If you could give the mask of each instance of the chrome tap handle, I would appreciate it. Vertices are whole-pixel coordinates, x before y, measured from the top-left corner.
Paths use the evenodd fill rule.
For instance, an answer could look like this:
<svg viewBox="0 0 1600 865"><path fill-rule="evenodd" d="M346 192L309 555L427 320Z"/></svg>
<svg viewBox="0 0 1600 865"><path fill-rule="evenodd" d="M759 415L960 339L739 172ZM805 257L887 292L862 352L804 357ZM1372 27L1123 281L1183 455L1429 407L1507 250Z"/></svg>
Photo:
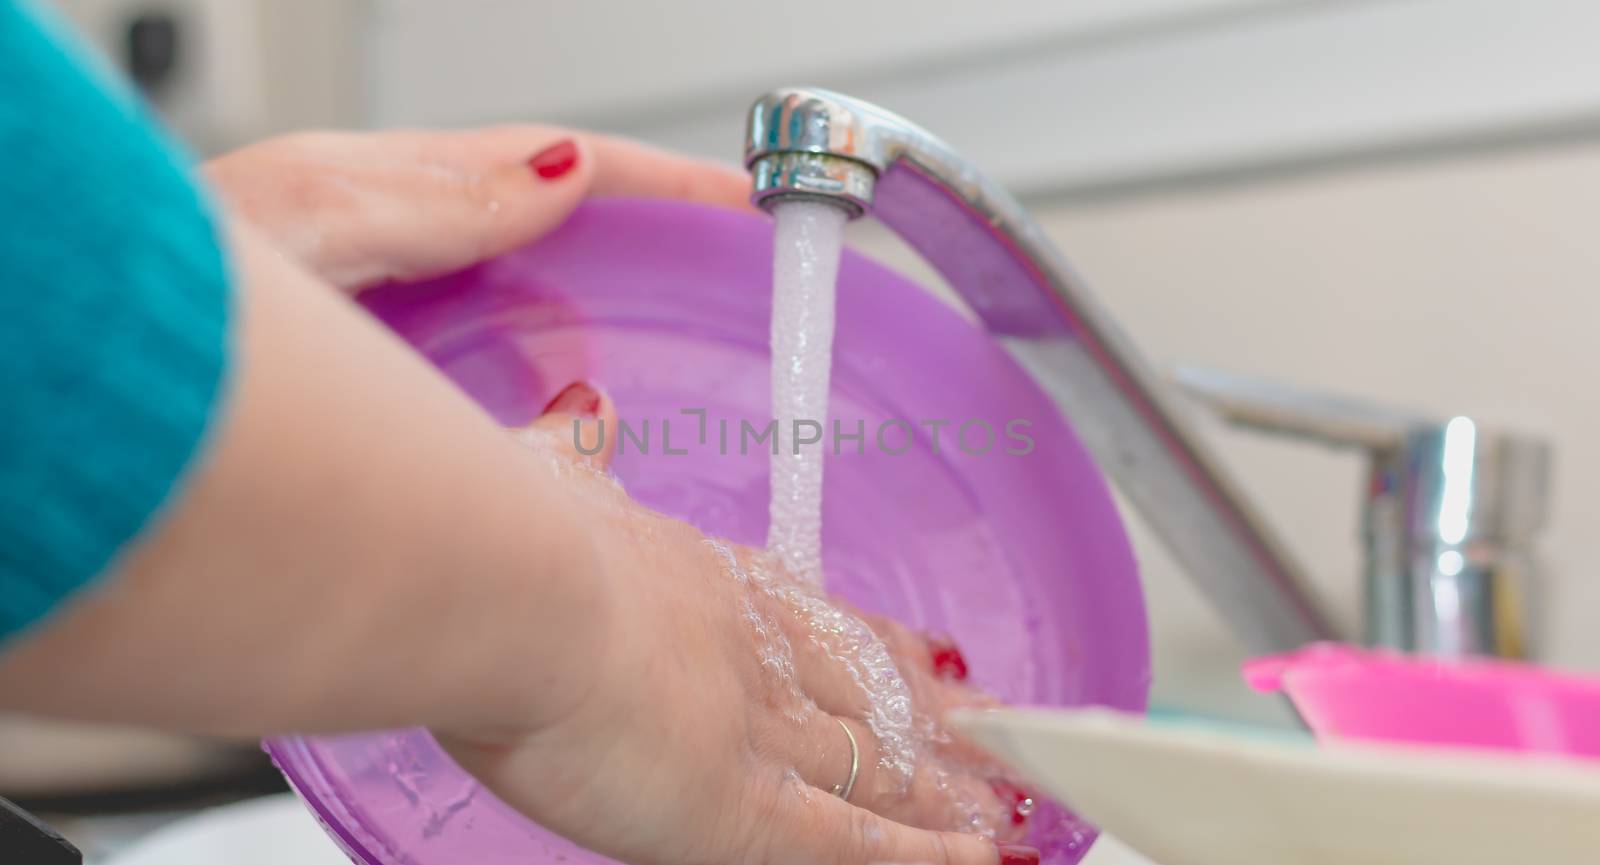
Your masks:
<svg viewBox="0 0 1600 865"><path fill-rule="evenodd" d="M1173 381L1186 394L1203 403L1229 423L1240 427L1299 438L1335 447L1357 447L1371 451L1400 447L1408 431L1427 422L1423 416L1334 395L1315 393L1297 387L1198 367L1180 366L1173 373Z"/></svg>
<svg viewBox="0 0 1600 865"><path fill-rule="evenodd" d="M1363 507L1366 637L1368 643L1429 654L1525 657L1531 653L1531 599L1537 596L1539 579L1534 542L1546 516L1552 448L1539 438L1486 429L1467 416L1442 419L1210 370L1183 367L1174 375L1178 386L1236 426L1365 451L1370 475Z"/></svg>

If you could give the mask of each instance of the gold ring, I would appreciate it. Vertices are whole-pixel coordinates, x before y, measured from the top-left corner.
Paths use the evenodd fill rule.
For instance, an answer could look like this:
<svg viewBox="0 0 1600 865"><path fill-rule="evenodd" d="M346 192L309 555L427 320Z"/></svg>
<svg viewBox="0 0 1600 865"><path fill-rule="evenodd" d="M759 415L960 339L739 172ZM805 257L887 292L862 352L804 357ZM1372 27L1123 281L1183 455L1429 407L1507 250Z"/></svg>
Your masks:
<svg viewBox="0 0 1600 865"><path fill-rule="evenodd" d="M851 764L848 778L844 784L832 787L831 793L847 801L851 794L858 775L859 767L859 748L856 738L846 723L842 719L835 717L836 721L844 731L850 743L851 749Z"/></svg>

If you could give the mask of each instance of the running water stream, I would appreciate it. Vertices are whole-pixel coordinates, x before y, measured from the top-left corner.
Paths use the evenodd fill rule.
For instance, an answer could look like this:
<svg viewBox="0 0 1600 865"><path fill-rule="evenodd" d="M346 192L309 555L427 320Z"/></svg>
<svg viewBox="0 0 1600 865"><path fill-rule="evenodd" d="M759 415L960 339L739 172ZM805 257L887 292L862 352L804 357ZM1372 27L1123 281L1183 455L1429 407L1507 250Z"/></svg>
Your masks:
<svg viewBox="0 0 1600 865"><path fill-rule="evenodd" d="M727 545L715 544L734 578L791 608L809 626L811 642L842 665L865 696L867 709L860 717L877 741L878 763L890 788L905 796L919 771L946 801L947 814L926 818L943 827L994 838L998 827L1027 818L1025 811L990 814L951 773L957 766L935 756L935 742L949 738L936 717L917 712L910 689L884 641L861 618L835 604L823 590L822 553L823 465L831 441L828 411L835 319L835 298L846 212L834 204L800 199L776 205L771 332L772 411L777 450L771 461L768 552L792 579L764 568L758 561L743 565ZM763 620L752 607L746 614L762 640L763 664L802 708L804 702L795 679L792 649L776 626Z"/></svg>
<svg viewBox="0 0 1600 865"><path fill-rule="evenodd" d="M778 453L771 461L768 547L792 573L820 586L821 578L822 471L827 444L828 402L835 317L835 287L847 214L837 205L800 199L775 206L774 294L771 325L772 377L772 412L776 427Z"/></svg>

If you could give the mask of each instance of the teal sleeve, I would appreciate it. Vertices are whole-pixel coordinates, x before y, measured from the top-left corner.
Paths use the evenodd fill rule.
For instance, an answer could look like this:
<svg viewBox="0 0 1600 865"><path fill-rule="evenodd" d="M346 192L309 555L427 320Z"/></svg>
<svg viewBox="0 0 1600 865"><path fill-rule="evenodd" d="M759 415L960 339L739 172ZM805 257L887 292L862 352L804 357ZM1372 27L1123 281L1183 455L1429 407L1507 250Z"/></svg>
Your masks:
<svg viewBox="0 0 1600 865"><path fill-rule="evenodd" d="M228 275L215 226L185 157L166 141L132 96L91 63L37 7L0 0L0 389L0 639L17 634L109 568L131 541L148 528L196 459L224 383L229 306Z"/></svg>

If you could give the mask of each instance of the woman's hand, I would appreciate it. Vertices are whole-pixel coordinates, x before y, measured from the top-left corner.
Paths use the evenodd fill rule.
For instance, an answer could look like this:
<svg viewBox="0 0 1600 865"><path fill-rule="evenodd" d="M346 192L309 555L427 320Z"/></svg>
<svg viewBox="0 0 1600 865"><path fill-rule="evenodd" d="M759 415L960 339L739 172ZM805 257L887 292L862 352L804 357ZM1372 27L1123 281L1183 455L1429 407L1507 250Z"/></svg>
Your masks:
<svg viewBox="0 0 1600 865"><path fill-rule="evenodd" d="M593 196L661 197L732 207L747 207L750 178L733 168L665 153L630 141L554 127L510 126L455 132L300 133L272 139L213 159L202 169L234 216L254 224L282 253L343 290L354 291L389 280L414 280L459 269L531 241L556 228L582 199Z"/></svg>
<svg viewBox="0 0 1600 865"><path fill-rule="evenodd" d="M570 512L579 515L591 572L610 602L583 648L593 678L587 692L548 724L522 727L487 718L482 728L435 730L457 760L505 800L552 829L602 853L643 865L690 865L694 863L920 863L994 865L1000 856L994 842L969 833L983 830L1005 842L1020 834L1012 808L992 787L1006 772L943 728L938 717L946 707L985 704L987 699L961 685L950 652L895 624L885 644L858 615L786 573L767 554L711 541L694 528L636 505L603 472L573 466L575 418L593 451L596 416L615 429L608 402L581 384L558 396L554 410L522 436L572 494ZM859 768L848 802L831 792L848 784L854 737ZM1028 854L1009 849L1011 861L1028 862Z"/></svg>

